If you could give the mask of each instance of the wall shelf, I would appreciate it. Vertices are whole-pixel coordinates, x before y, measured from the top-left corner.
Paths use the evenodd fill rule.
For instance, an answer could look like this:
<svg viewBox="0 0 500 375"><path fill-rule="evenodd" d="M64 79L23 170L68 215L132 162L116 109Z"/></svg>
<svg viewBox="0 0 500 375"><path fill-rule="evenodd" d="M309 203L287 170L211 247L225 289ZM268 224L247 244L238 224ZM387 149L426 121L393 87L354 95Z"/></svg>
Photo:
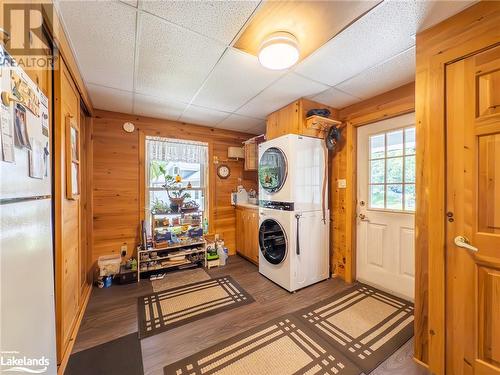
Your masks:
<svg viewBox="0 0 500 375"><path fill-rule="evenodd" d="M306 118L306 127L310 129L323 130L327 129L333 126L340 127L342 124L342 122L337 120L332 119L316 115L314 115Z"/></svg>

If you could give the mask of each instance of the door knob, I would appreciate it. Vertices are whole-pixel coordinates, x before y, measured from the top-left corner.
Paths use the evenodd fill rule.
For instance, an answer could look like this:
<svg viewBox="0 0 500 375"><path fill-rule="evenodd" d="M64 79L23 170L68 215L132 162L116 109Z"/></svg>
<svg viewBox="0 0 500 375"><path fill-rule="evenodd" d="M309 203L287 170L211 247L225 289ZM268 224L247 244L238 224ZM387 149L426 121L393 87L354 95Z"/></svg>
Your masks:
<svg viewBox="0 0 500 375"><path fill-rule="evenodd" d="M360 213L359 216L360 220L363 221L369 221L369 220L366 216L365 214Z"/></svg>
<svg viewBox="0 0 500 375"><path fill-rule="evenodd" d="M454 242L456 246L475 252L477 252L480 250L479 249L471 245L469 239L463 236L457 236L456 238L455 236Z"/></svg>

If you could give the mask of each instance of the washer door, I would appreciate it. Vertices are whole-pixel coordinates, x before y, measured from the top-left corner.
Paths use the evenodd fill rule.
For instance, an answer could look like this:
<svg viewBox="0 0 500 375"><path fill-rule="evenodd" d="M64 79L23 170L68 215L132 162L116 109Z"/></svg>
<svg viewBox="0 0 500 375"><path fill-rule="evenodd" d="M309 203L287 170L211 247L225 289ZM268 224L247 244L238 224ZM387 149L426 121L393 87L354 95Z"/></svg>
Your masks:
<svg viewBox="0 0 500 375"><path fill-rule="evenodd" d="M281 225L276 220L270 219L266 219L261 224L259 230L259 245L261 253L268 262L276 265L281 263L285 259L287 252L287 242L286 235Z"/></svg>
<svg viewBox="0 0 500 375"><path fill-rule="evenodd" d="M287 163L285 155L279 148L271 147L264 152L259 162L258 174L260 184L264 190L271 193L279 191L284 184L287 176Z"/></svg>

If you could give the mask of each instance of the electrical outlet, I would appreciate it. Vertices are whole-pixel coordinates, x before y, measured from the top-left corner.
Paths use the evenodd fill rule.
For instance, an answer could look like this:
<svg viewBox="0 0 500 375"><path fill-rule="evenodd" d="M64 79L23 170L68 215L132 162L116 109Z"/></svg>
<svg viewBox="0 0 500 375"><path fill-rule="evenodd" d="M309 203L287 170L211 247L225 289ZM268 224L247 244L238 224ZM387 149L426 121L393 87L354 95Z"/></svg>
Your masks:
<svg viewBox="0 0 500 375"><path fill-rule="evenodd" d="M127 255L128 248L129 247L125 244L121 246L121 256L124 257Z"/></svg>

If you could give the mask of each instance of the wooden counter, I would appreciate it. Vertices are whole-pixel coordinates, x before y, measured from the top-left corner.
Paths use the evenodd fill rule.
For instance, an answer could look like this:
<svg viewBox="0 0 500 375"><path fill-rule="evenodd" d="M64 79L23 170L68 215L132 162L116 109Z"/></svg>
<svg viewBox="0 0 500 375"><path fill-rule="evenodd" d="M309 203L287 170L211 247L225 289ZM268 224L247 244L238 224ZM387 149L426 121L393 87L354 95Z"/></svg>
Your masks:
<svg viewBox="0 0 500 375"><path fill-rule="evenodd" d="M236 250L238 254L257 265L258 265L259 249L258 237L259 219L258 206L249 204L240 204L235 207L236 215Z"/></svg>

